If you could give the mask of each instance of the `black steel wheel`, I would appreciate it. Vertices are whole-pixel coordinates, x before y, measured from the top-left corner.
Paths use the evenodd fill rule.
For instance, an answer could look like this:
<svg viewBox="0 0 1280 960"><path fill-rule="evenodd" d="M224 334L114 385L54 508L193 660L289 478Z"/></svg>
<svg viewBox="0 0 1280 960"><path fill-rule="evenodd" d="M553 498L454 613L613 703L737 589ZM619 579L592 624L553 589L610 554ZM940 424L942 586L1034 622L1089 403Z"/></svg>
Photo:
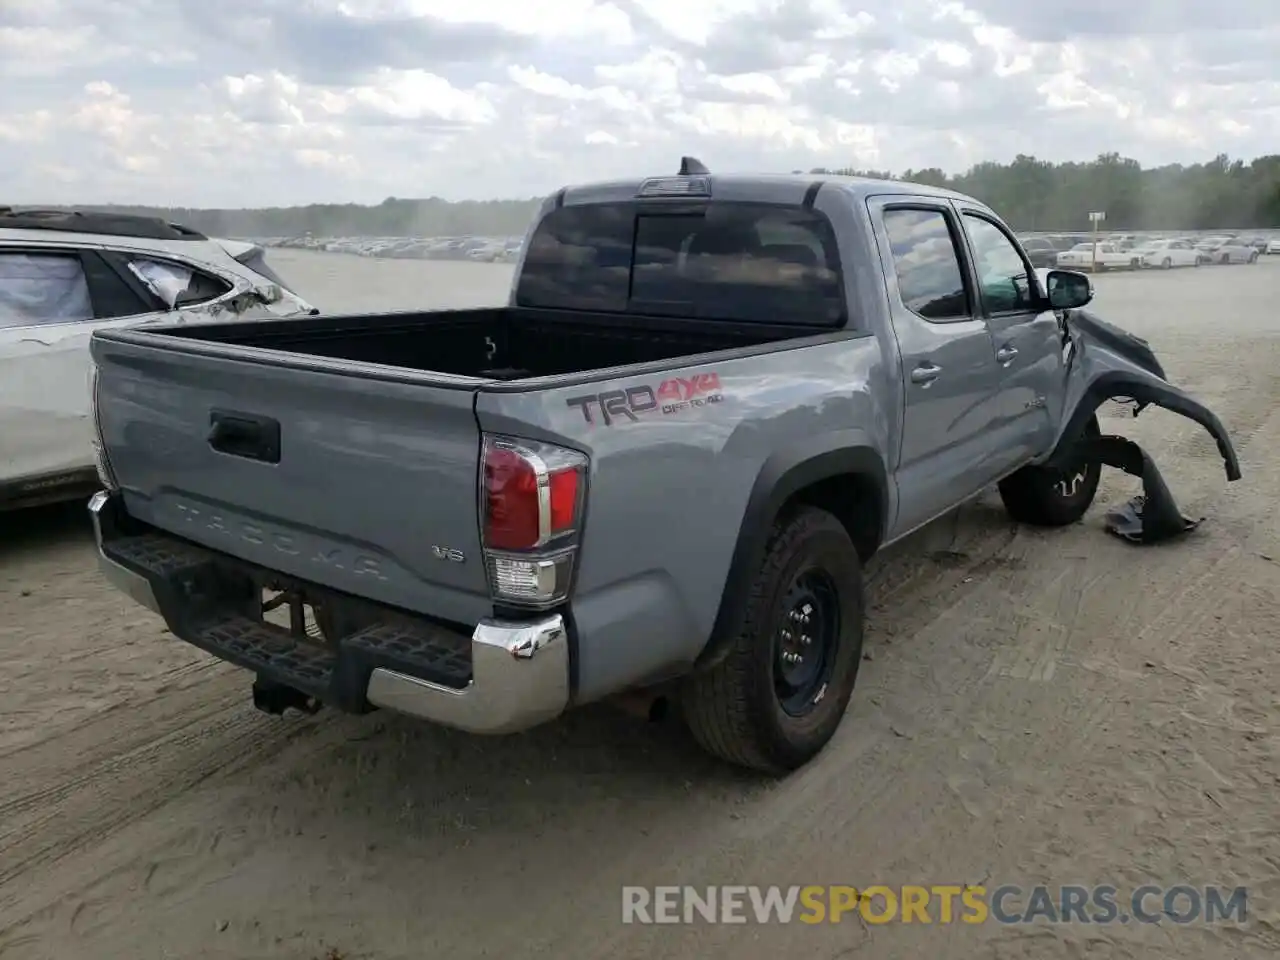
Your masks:
<svg viewBox="0 0 1280 960"><path fill-rule="evenodd" d="M774 688L780 708L790 716L799 717L811 712L821 699L835 666L840 639L840 611L837 588L825 570L809 568L795 577L782 602L775 638Z"/></svg>
<svg viewBox="0 0 1280 960"><path fill-rule="evenodd" d="M750 587L740 623L719 657L686 679L679 694L684 719L699 744L710 753L739 766L777 776L799 768L819 754L839 727L853 690L862 657L863 607L861 560L846 530L831 513L804 505L789 510L775 522L761 565Z"/></svg>

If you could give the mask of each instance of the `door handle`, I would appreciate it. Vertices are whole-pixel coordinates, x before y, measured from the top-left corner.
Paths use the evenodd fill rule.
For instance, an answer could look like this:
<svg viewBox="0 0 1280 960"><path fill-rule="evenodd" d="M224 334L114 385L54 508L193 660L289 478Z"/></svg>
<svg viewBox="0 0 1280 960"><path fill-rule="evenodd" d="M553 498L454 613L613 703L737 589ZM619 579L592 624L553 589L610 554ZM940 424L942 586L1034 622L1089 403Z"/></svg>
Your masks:
<svg viewBox="0 0 1280 960"><path fill-rule="evenodd" d="M924 386L930 385L938 376L941 372L941 368L931 363L923 363L911 371L910 378L912 383Z"/></svg>
<svg viewBox="0 0 1280 960"><path fill-rule="evenodd" d="M1011 345L1005 345L996 352L996 358L1001 364L1006 365L1014 359L1018 354L1018 350Z"/></svg>
<svg viewBox="0 0 1280 960"><path fill-rule="evenodd" d="M207 437L208 443L213 450L227 455L274 464L280 463L281 433L279 422L271 418L227 411L213 410L210 414L210 427Z"/></svg>

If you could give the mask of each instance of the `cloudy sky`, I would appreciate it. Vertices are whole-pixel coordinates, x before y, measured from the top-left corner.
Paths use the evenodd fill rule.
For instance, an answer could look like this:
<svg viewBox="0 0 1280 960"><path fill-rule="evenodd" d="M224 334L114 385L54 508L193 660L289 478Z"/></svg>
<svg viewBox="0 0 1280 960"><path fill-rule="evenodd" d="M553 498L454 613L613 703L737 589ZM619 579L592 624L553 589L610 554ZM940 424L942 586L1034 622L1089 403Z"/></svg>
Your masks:
<svg viewBox="0 0 1280 960"><path fill-rule="evenodd" d="M1149 164L1276 152L1280 117L1280 13L1279 0L421 0L0 0L0 202L118 202L221 206L283 205L316 201L377 202L387 196L505 197L544 194L564 182L673 171L682 153L694 153L713 169L769 170L852 165L885 169L931 166L957 171L983 159L1009 160L1020 151L1063 161L1114 149Z"/></svg>

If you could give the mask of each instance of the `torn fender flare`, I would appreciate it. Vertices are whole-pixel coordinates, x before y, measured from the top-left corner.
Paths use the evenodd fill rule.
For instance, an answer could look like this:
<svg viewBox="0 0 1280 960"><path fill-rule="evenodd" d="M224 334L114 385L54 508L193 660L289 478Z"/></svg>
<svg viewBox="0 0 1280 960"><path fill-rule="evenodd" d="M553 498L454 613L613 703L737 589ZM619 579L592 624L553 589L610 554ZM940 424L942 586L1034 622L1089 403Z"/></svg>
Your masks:
<svg viewBox="0 0 1280 960"><path fill-rule="evenodd" d="M1068 464L1071 451L1089 419L1106 400L1127 398L1137 402L1139 411L1148 404L1158 406L1192 419L1212 435L1222 456L1228 481L1241 479L1239 462L1227 431L1217 416L1183 390L1169 383L1165 371L1147 341L1103 320L1088 310L1078 309L1060 315L1064 331L1064 364L1066 383L1063 411L1052 453L1042 462L1047 466L1062 467Z"/></svg>
<svg viewBox="0 0 1280 960"><path fill-rule="evenodd" d="M1155 405L1189 418L1198 423L1214 438L1223 461L1228 481L1237 481L1242 475L1237 455L1227 431L1217 416L1183 390L1142 370L1133 371L1111 370L1098 375L1091 380L1060 429L1056 445L1046 464L1054 466L1065 465L1076 438L1082 434L1085 423L1107 399L1130 398L1142 406Z"/></svg>

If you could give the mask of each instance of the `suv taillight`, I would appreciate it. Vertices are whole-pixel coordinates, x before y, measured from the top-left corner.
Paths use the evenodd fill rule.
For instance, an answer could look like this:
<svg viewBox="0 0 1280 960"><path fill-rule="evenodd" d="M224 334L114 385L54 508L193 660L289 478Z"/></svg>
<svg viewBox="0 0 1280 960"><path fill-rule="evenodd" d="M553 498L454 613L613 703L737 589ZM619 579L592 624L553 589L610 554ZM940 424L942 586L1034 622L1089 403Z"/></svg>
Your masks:
<svg viewBox="0 0 1280 960"><path fill-rule="evenodd" d="M482 540L491 593L495 599L514 605L545 609L566 599L571 585L586 495L588 458L580 452L545 443L486 435L483 441L481 491Z"/></svg>

